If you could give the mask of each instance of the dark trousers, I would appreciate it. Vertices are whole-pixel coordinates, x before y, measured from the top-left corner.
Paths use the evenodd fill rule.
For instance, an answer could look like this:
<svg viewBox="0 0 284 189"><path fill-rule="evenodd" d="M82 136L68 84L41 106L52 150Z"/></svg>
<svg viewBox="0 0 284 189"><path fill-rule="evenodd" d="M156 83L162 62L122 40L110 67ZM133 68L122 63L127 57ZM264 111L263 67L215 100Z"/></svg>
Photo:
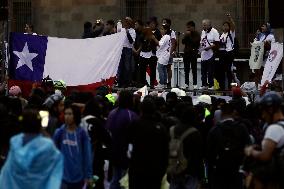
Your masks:
<svg viewBox="0 0 284 189"><path fill-rule="evenodd" d="M154 86L156 78L156 71L157 61L157 57L152 56L151 58L146 58L140 57L140 63L139 67L140 73L140 82L143 86L144 85L147 83L146 80L146 73L147 67L149 64L150 72L150 85L153 86Z"/></svg>
<svg viewBox="0 0 284 189"><path fill-rule="evenodd" d="M93 160L93 174L98 176L99 178L99 179L96 183L96 185L94 189L102 189L106 188L104 186L104 177L105 179L104 173L105 175L104 168L104 160L100 161L102 160L97 160L95 157Z"/></svg>
<svg viewBox="0 0 284 189"><path fill-rule="evenodd" d="M140 56L138 55L133 55L134 67L132 75L132 80L136 86L140 81L140 73L139 69L140 61Z"/></svg>
<svg viewBox="0 0 284 189"><path fill-rule="evenodd" d="M213 173L209 182L210 184L210 189L243 189L242 175L236 170L237 171L233 173L228 171L221 173Z"/></svg>
<svg viewBox="0 0 284 189"><path fill-rule="evenodd" d="M128 87L132 79L132 74L134 65L133 67L132 62L132 49L130 48L126 48L124 47L122 51L122 53L118 69L117 78L118 76L118 83L119 87Z"/></svg>
<svg viewBox="0 0 284 189"><path fill-rule="evenodd" d="M131 170L129 173L129 189L160 189L161 187L161 185L162 177L146 174L139 174L131 173Z"/></svg>
<svg viewBox="0 0 284 189"><path fill-rule="evenodd" d="M209 83L209 87L213 87L214 85L214 78L213 74L214 72L214 64L215 60L214 56L208 60L202 61L201 64L201 74L202 86L208 86ZM208 79L208 84L207 81L207 77Z"/></svg>
<svg viewBox="0 0 284 189"><path fill-rule="evenodd" d="M82 189L84 185L84 181L83 181L76 183L67 183L63 181L61 185L61 189Z"/></svg>
<svg viewBox="0 0 284 189"><path fill-rule="evenodd" d="M233 77L231 69L234 58L234 55L232 51L230 52L224 51L220 51L219 56L219 62L216 62L215 67L216 72L215 73L216 78L219 83L220 89L222 90L227 89L225 88L226 74L227 76L228 86L226 87L229 89L232 82L232 79Z"/></svg>
<svg viewBox="0 0 284 189"><path fill-rule="evenodd" d="M192 69L193 81L193 85L197 85L197 53L193 52L189 53L184 54L183 60L184 62L184 66L185 80L185 84L189 85L189 75L190 69Z"/></svg>

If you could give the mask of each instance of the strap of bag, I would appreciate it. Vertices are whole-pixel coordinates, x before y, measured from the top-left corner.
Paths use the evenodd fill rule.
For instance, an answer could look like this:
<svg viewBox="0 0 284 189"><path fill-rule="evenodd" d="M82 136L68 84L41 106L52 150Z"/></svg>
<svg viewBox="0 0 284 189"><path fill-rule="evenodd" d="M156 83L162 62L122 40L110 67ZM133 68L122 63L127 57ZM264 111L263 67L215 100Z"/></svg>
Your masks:
<svg viewBox="0 0 284 189"><path fill-rule="evenodd" d="M232 37L231 33L229 31L227 37L229 37L232 43L232 47L234 48L235 42ZM227 41L226 42L227 44Z"/></svg>
<svg viewBox="0 0 284 189"><path fill-rule="evenodd" d="M170 135L171 139L174 139L175 137L174 132L175 126L172 126L170 129Z"/></svg>
<svg viewBox="0 0 284 189"><path fill-rule="evenodd" d="M191 127L185 131L179 138L182 142L188 135L189 135L195 132L196 130L197 132L197 129L193 127ZM175 136L174 130L176 126L172 126L170 129L170 136L172 140L173 138L174 140Z"/></svg>
<svg viewBox="0 0 284 189"><path fill-rule="evenodd" d="M197 131L197 129L193 127L191 127L188 129L181 135L180 140L182 141L189 135Z"/></svg>

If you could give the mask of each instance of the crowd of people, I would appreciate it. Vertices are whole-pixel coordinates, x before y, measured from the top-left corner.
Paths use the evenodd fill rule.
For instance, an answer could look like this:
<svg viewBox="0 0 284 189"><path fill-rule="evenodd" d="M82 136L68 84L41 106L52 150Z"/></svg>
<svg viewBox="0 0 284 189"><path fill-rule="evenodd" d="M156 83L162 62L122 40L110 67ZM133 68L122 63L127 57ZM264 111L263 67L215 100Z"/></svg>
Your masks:
<svg viewBox="0 0 284 189"><path fill-rule="evenodd" d="M116 28L123 27L126 31L126 37L117 75L117 82L118 86L123 88L131 86L140 87L147 85L153 88L171 88L172 72L171 68L173 61L173 57L179 56L177 53L177 46L179 43L179 38L177 39L176 32L171 28L172 23L170 19L164 18L159 26L158 17L151 17L148 22L144 23L140 20L136 20L126 17L123 21L119 21L117 25L113 20L108 20L105 25L102 20L97 20L93 27L90 22L85 22L84 29L83 38L98 37L113 34L122 30ZM184 46L183 57L184 66L185 82L182 87L187 88L191 87L189 77L190 69L192 72L192 83L193 89L205 89L214 90L214 78L218 82L220 90L231 89L231 83L239 83L233 72L233 62L239 50L239 43L236 37L236 26L230 14L226 14L226 18L222 26L222 31L219 33L213 26L209 19L204 19L202 22L203 29L201 33L196 30L194 21L190 21L186 24L186 28L181 41ZM271 44L275 39L268 22L262 26L256 33L255 41L261 41L265 42L265 50L264 63L268 56ZM201 56L201 86L197 87L197 58ZM263 68L259 70L254 70L257 76L259 84L263 72ZM156 80L156 68L158 71L159 76L158 83ZM146 72L150 77L150 84L146 79ZM214 61L217 56L220 61Z"/></svg>
<svg viewBox="0 0 284 189"><path fill-rule="evenodd" d="M173 92L163 92L164 96L155 91L147 96L124 89L114 94L108 86L102 86L91 92L74 91L67 94L65 81L54 81L49 78L43 79L40 86L35 86L27 98L23 97L19 86L11 86L5 95L5 82L0 85L0 167L0 188L8 188L85 189L89 188L102 189L108 188L113 189L158 189L166 187L172 189L199 189L203 188L216 189L284 189L284 161L283 157L284 135L284 109L282 89L275 83L267 83L260 89L260 96L247 98L244 90L251 88L258 91L259 75L261 71L251 74L250 81L241 86L230 86L234 79L231 69L234 58L238 48L235 35L235 23L228 13L227 21L223 23L223 31L221 35L212 25L209 19L202 20L203 30L200 34L196 29L194 21L189 21L186 25L186 31L182 40L184 47L185 88L189 88L189 73L192 69L194 89L197 89L197 57L201 55L201 75L202 85L200 89L213 89L215 78L219 83L221 89L232 89L232 97L229 101L204 93L199 95L195 101L192 97ZM148 85L152 88L170 88L171 84L173 58L176 54L177 40L175 33L171 28L171 19L164 18L160 27L155 16L146 23L128 17L116 24L112 19L105 23L98 19L93 27L91 22L85 22L82 38L91 38L109 35L125 30L126 36L117 75L118 87L139 86ZM265 41L266 52L270 51L270 43L275 41L268 24L264 24L254 40ZM26 25L26 33L35 35L32 25ZM149 71L150 83L146 81L146 71ZM159 74L159 84L156 80L156 68ZM215 62L217 54L220 61Z"/></svg>
<svg viewBox="0 0 284 189"><path fill-rule="evenodd" d="M283 109L283 100L280 92L266 91L256 103L246 101L242 96L244 95L239 87L232 88L232 99L228 102L224 99L202 94L194 101L191 96L179 96L174 92L168 92L164 98L155 93L145 96L124 90L112 94L107 86L99 87L94 94L75 91L68 95L64 94L66 87L63 83L46 78L41 85L34 88L29 97L25 99L21 95L21 89L17 86L12 86L9 90L9 95L2 95L0 99L0 139L1 159L0 188L43 188L54 189L58 188L71 189L91 188L104 189L108 181L110 189L123 189L121 180L126 178L127 186L131 189L158 189L167 182L172 189L192 188L231 189L268 189L283 188L283 161L282 151L284 138Z"/></svg>

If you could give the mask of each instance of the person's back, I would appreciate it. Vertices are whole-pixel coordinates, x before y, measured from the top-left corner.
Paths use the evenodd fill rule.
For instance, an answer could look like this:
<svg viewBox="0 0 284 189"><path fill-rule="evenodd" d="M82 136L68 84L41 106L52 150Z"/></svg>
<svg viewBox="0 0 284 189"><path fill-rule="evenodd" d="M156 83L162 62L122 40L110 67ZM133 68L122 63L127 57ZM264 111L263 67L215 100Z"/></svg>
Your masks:
<svg viewBox="0 0 284 189"><path fill-rule="evenodd" d="M193 107L183 104L179 106L180 112L178 116L180 122L174 126L170 128L171 141L170 142L170 153L168 173L168 177L170 180L171 189L188 188L197 189L199 185L203 175L203 145L202 136L200 132L195 128L197 121L197 115L196 111ZM176 166L176 161L182 161L184 155L185 161L184 166L180 165ZM175 142L179 141L180 145L175 147ZM180 167L180 171L175 171L175 167ZM175 158L174 154L178 154Z"/></svg>
<svg viewBox="0 0 284 189"><path fill-rule="evenodd" d="M129 132L130 142L133 146L133 150L131 154L130 164L129 169L129 185L130 189L134 188L138 188L142 189L146 188L157 189L161 188L161 181L166 172L167 167L168 163L168 147L169 143L167 129L159 121L155 114L155 107L153 99L152 100L150 96L145 98L141 105L142 109L142 115L140 119L132 123ZM147 182L145 182L145 178L147 178Z"/></svg>
<svg viewBox="0 0 284 189"><path fill-rule="evenodd" d="M137 119L137 114L130 110L133 105L133 94L129 91L120 91L118 99L118 105L119 107L115 109L110 112L106 123L105 128L109 130L111 134L112 139L111 144L111 157L110 161L113 167L113 173L112 180L110 186L111 189L116 189L121 188L119 182L126 172L128 165L129 161L127 156L128 144L128 130L131 123Z"/></svg>
<svg viewBox="0 0 284 189"><path fill-rule="evenodd" d="M38 112L34 110L26 110L23 114L20 119L21 123L23 123L23 129L24 133L19 134L11 138L10 143L10 148L7 160L4 165L1 171L0 180L0 188L7 188L20 189L25 188L36 189L40 188L47 189L58 189L60 188L63 171L63 158L60 152L56 148L53 142L49 139L45 137L40 134L41 124Z"/></svg>
<svg viewBox="0 0 284 189"><path fill-rule="evenodd" d="M203 145L201 133L196 129L196 130L186 137L183 142L183 152L188 161L188 165L186 170L186 174L196 177L200 180L202 176L203 156ZM192 127L181 123L176 126L175 131L175 135L180 136L189 128Z"/></svg>
<svg viewBox="0 0 284 189"><path fill-rule="evenodd" d="M130 162L129 173L131 175L135 175L138 179L134 181L142 180L138 177L142 178L148 176L152 179L157 179L161 181L166 171L168 162L168 137L166 128L162 124L152 120L143 118L133 123L133 126L131 134L132 142L133 146L133 150ZM140 182L141 185L144 182ZM155 180L152 181L155 182Z"/></svg>
<svg viewBox="0 0 284 189"><path fill-rule="evenodd" d="M220 189L241 188L242 184L242 178L239 172L239 168L241 164L244 157L244 147L250 143L250 138L247 130L244 124L238 121L234 121L232 118L223 120L213 128L211 130L209 133L208 138L207 148L210 178L210 181L212 188Z"/></svg>

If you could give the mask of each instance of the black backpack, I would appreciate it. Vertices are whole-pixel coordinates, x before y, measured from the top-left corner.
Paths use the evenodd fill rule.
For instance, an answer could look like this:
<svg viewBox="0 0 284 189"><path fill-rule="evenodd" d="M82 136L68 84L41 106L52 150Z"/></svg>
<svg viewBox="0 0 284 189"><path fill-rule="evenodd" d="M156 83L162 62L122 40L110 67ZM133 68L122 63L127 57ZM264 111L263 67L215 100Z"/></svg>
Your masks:
<svg viewBox="0 0 284 189"><path fill-rule="evenodd" d="M237 168L241 163L243 159L244 155L243 150L244 147L243 142L238 135L238 132L236 132L239 123L241 122L229 120L231 121L226 121L216 126L219 130L218 133L219 141L216 148L215 165L217 169L224 170L228 170Z"/></svg>

